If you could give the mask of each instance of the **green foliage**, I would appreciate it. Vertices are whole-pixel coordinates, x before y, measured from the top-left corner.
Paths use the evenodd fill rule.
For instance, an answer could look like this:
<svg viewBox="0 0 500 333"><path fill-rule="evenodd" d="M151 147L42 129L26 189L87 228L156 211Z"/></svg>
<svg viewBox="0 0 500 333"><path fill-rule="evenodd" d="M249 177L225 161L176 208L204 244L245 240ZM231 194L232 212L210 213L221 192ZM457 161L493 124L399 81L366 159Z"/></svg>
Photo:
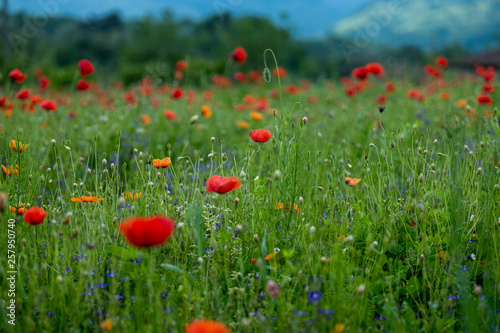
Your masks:
<svg viewBox="0 0 500 333"><path fill-rule="evenodd" d="M154 83L151 95L137 93L137 104L128 106L122 99L124 90L113 88L102 92L112 103L103 105L94 93L52 90L46 93L69 100L53 114L37 109L34 114L27 112L18 100L11 118L1 113L0 159L3 166L18 165L19 175L0 175L0 193L6 193L11 206L26 203L48 211L43 224L32 227L8 210L2 212L0 223L4 227L15 218L17 283L16 288L16 327L9 326L2 306L0 324L2 331L46 332L101 332L100 324L109 317L116 332L183 332L186 323L199 318L213 318L227 324L235 332L295 332L303 330L326 333L344 325L346 330L405 332L422 331L491 331L498 322L500 273L498 259L500 239L499 219L498 114L487 117L489 106L478 106L474 117L452 102L465 97L472 105L476 87L467 82L457 83L455 73L447 73L451 102L432 94L423 102L408 99L404 87L410 83L400 80L382 115L372 100L383 91L383 82L370 78L370 86L354 98L344 96L340 85L322 80L294 95L285 92L269 100L271 112L262 112L263 121L252 120L247 112L234 111L245 95L268 96L270 90L293 83L290 77L259 85L241 84L229 88L185 86L194 93L193 101L172 99ZM178 222L175 235L159 248L135 249L124 240L117 227L124 219L155 214L169 215ZM227 194L206 193L206 180L213 174L238 177L241 187ZM259 128L270 129L274 137L266 143L252 143L247 131ZM0 256L0 297L7 303L7 257ZM169 156L173 162L167 169L155 169L150 160ZM94 195L105 200L95 203L73 203L71 197ZM11 139L31 144L23 153L14 152L8 145ZM265 290L269 279L281 286L279 297L271 297ZM213 117L193 119L205 103L212 107ZM175 121L167 121L162 113L166 107L178 113ZM268 49L266 67L271 71L278 65ZM143 193L139 199L122 201L121 193ZM362 179L354 186L346 185L346 177ZM0 245L6 247L8 234L0 232ZM214 94L210 101L202 97L206 88ZM238 120L248 121L248 129L235 126ZM150 115L151 124L141 123L140 116ZM311 94L318 97L316 105L306 100ZM157 107L149 101L153 96L159 100ZM128 91L141 91L136 85Z"/></svg>

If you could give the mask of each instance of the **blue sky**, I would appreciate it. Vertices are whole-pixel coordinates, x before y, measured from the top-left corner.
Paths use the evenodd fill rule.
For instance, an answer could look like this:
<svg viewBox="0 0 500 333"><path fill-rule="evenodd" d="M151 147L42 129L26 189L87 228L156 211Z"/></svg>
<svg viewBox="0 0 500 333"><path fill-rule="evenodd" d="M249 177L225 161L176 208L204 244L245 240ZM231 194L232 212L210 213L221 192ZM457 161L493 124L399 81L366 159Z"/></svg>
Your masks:
<svg viewBox="0 0 500 333"><path fill-rule="evenodd" d="M41 14L47 10L58 15L69 15L84 18L99 16L112 11L117 11L127 18L135 18L145 15L154 15L166 9L170 9L178 17L188 17L199 19L211 15L216 15L224 11L229 11L235 15L256 14L270 17L276 22L291 27L293 32L298 36L307 37L321 36L332 28L336 21L373 0L353 0L349 1L341 0L218 0L184 0L180 1L164 0L10 0L10 12L24 11L33 14ZM281 15L285 10L288 14L288 22L282 22ZM51 4L48 10L43 4Z"/></svg>

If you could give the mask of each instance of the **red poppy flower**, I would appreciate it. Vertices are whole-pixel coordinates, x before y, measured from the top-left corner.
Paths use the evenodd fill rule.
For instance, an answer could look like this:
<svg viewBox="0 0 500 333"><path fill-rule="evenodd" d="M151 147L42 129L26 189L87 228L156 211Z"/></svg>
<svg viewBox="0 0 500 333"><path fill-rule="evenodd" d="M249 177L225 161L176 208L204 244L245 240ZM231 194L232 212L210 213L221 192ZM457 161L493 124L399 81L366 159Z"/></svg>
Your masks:
<svg viewBox="0 0 500 333"><path fill-rule="evenodd" d="M183 94L182 90L179 88L176 88L172 89L172 90L170 94L173 99L178 99L182 98Z"/></svg>
<svg viewBox="0 0 500 333"><path fill-rule="evenodd" d="M477 103L481 105L490 105L492 104L492 100L490 96L483 94L481 94L476 97L476 99Z"/></svg>
<svg viewBox="0 0 500 333"><path fill-rule="evenodd" d="M269 130L261 129L257 129L259 130L254 130L250 131L250 136L253 141L263 143L269 141L270 137L271 139L272 134Z"/></svg>
<svg viewBox="0 0 500 333"><path fill-rule="evenodd" d="M24 216L24 220L31 225L38 225L42 223L43 223L44 219L45 219L46 213L42 208L37 207L33 207L26 210Z"/></svg>
<svg viewBox="0 0 500 333"><path fill-rule="evenodd" d="M196 320L187 325L185 329L185 333L230 333L230 330L223 324L219 322L211 320Z"/></svg>
<svg viewBox="0 0 500 333"><path fill-rule="evenodd" d="M429 65L429 64L425 66L425 70L427 74L433 77L435 77L437 78L442 76L442 73L436 68L432 65Z"/></svg>
<svg viewBox="0 0 500 333"><path fill-rule="evenodd" d="M16 98L22 100L28 99L30 96L30 90L28 89L22 89L17 93Z"/></svg>
<svg viewBox="0 0 500 333"><path fill-rule="evenodd" d="M348 86L352 84L352 80L350 78L346 77L341 77L339 80L339 82L341 85Z"/></svg>
<svg viewBox="0 0 500 333"><path fill-rule="evenodd" d="M246 63L245 62L247 58L247 53L244 48L240 47L236 47L234 51L230 54L230 58L236 62L240 64Z"/></svg>
<svg viewBox="0 0 500 333"><path fill-rule="evenodd" d="M57 103L55 101L47 99L48 100L42 100L44 101L40 102L40 107L48 111L56 111L58 107Z"/></svg>
<svg viewBox="0 0 500 333"><path fill-rule="evenodd" d="M356 91L355 87L351 85L351 86L346 87L344 90L344 94L349 97L353 97L356 93Z"/></svg>
<svg viewBox="0 0 500 333"><path fill-rule="evenodd" d="M39 78L39 86L41 90L44 90L48 88L50 84L50 79L44 76L43 76Z"/></svg>
<svg viewBox="0 0 500 333"><path fill-rule="evenodd" d="M382 65L378 63L368 63L365 67L366 71L370 74L372 74L380 77L384 76L385 71Z"/></svg>
<svg viewBox="0 0 500 333"><path fill-rule="evenodd" d="M248 80L247 79L246 75L240 72L236 72L233 76L235 80L239 82L244 83Z"/></svg>
<svg viewBox="0 0 500 333"><path fill-rule="evenodd" d="M39 78L43 76L43 70L39 68L37 68L34 70L34 74L35 78Z"/></svg>
<svg viewBox="0 0 500 333"><path fill-rule="evenodd" d="M237 177L223 177L216 175L211 176L206 183L207 192L216 192L222 194L233 191L241 186L241 184Z"/></svg>
<svg viewBox="0 0 500 333"><path fill-rule="evenodd" d="M288 85L285 87L285 91L290 94L294 95L299 93L299 88L295 85Z"/></svg>
<svg viewBox="0 0 500 333"><path fill-rule="evenodd" d="M440 67L446 68L448 65L448 59L446 57L442 56L438 56L435 60L435 64Z"/></svg>
<svg viewBox="0 0 500 333"><path fill-rule="evenodd" d="M128 106L132 106L136 104L137 102L137 100L134 94L130 93L124 93L123 98L126 103Z"/></svg>
<svg viewBox="0 0 500 333"><path fill-rule="evenodd" d="M22 73L19 69L16 68L9 73L9 77L14 81L19 84L23 83L26 77L26 74Z"/></svg>
<svg viewBox="0 0 500 333"><path fill-rule="evenodd" d="M411 227L414 227L415 226L415 222L413 221L410 222Z"/></svg>
<svg viewBox="0 0 500 333"><path fill-rule="evenodd" d="M174 121L176 118L176 113L174 111L170 110L165 110L164 113L165 118L171 121Z"/></svg>
<svg viewBox="0 0 500 333"><path fill-rule="evenodd" d="M181 71L185 71L187 68L187 62L184 60L179 60L176 64L176 69Z"/></svg>
<svg viewBox="0 0 500 333"><path fill-rule="evenodd" d="M76 86L76 88L80 91L85 91L89 89L90 87L90 86L85 80L81 79L82 80L79 80Z"/></svg>
<svg viewBox="0 0 500 333"><path fill-rule="evenodd" d="M226 87L230 85L230 80L222 75L216 74L212 77L212 81L216 86L225 87Z"/></svg>
<svg viewBox="0 0 500 333"><path fill-rule="evenodd" d="M248 78L255 83L259 83L260 82L262 77L260 73L257 71L251 71L249 72L248 73Z"/></svg>
<svg viewBox="0 0 500 333"><path fill-rule="evenodd" d="M368 72L366 68L362 67L357 67L352 70L352 76L358 79L359 80L364 80L366 79L369 72Z"/></svg>
<svg viewBox="0 0 500 333"><path fill-rule="evenodd" d="M495 91L495 87L491 84L489 83L485 83L482 87L482 91L485 93L493 93Z"/></svg>
<svg viewBox="0 0 500 333"><path fill-rule="evenodd" d="M273 71L273 75L277 78L279 73L279 78L282 79L286 78L287 74L287 71L282 67L278 67L278 69L274 69Z"/></svg>
<svg viewBox="0 0 500 333"><path fill-rule="evenodd" d="M379 105L380 106L385 105L387 101L387 97L384 95L382 94L378 96L375 99L375 104Z"/></svg>
<svg viewBox="0 0 500 333"><path fill-rule="evenodd" d="M161 245L174 233L175 223L173 219L157 215L155 216L145 218L139 217L127 219L119 225L119 229L129 243L137 247L152 247Z"/></svg>
<svg viewBox="0 0 500 333"><path fill-rule="evenodd" d="M415 99L419 100L421 97L421 93L416 89L410 89L409 91L408 89L407 96L411 99Z"/></svg>
<svg viewBox="0 0 500 333"><path fill-rule="evenodd" d="M4 96L0 98L0 108L4 108L6 106L6 102L8 102L8 100L6 96Z"/></svg>
<svg viewBox="0 0 500 333"><path fill-rule="evenodd" d="M486 69L482 76L484 81L486 82L490 82L494 80L495 76L495 71L494 67L489 66L487 70Z"/></svg>
<svg viewBox="0 0 500 333"><path fill-rule="evenodd" d="M179 81L183 79L184 75L184 73L182 71L178 70L177 69L174 73L174 77L176 81L177 80Z"/></svg>
<svg viewBox="0 0 500 333"><path fill-rule="evenodd" d="M265 110L269 108L269 104L267 99L265 98L261 98L256 102L255 107L256 109L261 111Z"/></svg>
<svg viewBox="0 0 500 333"><path fill-rule="evenodd" d="M385 87L385 91L389 93L392 93L395 89L395 83L391 82L387 82L389 83L386 83Z"/></svg>
<svg viewBox="0 0 500 333"><path fill-rule="evenodd" d="M94 68L93 64L89 61L85 59L83 59L79 61L78 66L80 71L80 75L84 77L86 76L94 73Z"/></svg>

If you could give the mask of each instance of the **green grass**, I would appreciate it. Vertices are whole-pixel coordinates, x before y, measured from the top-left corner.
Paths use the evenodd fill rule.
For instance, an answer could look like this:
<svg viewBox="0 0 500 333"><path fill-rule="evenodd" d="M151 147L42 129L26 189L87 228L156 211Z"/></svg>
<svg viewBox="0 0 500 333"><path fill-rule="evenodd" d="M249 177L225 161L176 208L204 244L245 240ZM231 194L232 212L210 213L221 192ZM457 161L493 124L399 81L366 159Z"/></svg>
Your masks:
<svg viewBox="0 0 500 333"><path fill-rule="evenodd" d="M24 203L44 208L48 213L43 225L30 226L7 209L0 217L2 249L7 249L7 220L16 218L16 326L8 325L5 306L9 303L6 254L0 257L1 296L0 331L15 332L100 332L100 323L111 317L114 332L182 332L186 324L197 318L212 318L223 322L235 332L329 332L341 323L347 332L452 332L496 332L500 323L500 201L498 159L498 119L492 108L475 105L478 84L459 80L451 72L447 78L450 100L443 100L435 93L420 103L405 96L409 84L400 80L382 115L373 101L383 90L383 84L377 80L352 99L345 97L339 83L319 82L296 95L284 94L282 111L279 99L269 99L271 109L260 122L250 119L249 111L239 112L233 108L248 94L265 97L279 85L274 78L269 84L192 88L196 98L190 104L185 96L177 102L155 89L150 97L137 93L138 105L129 108L122 98L123 90L104 90L113 107L101 105L96 94L61 91L48 93L69 99L54 113L24 111L16 101L12 118L0 113L2 129L0 148L2 165L19 165L19 175L0 177L0 192L6 193L11 206ZM162 247L138 250L126 244L116 226L127 217L165 214L183 225ZM213 174L240 177L241 188L222 195L205 192L205 181ZM262 145L250 141L249 129L271 129L274 138ZM69 198L89 194L105 199L97 203L72 203ZM470 117L453 103L463 97L478 113ZM276 299L264 291L268 280L276 281L282 289ZM172 158L170 168L157 170L150 163L152 158ZM11 139L31 144L23 153L16 153L7 146ZM138 200L122 202L121 192L143 192ZM212 107L213 117L203 119L199 110L204 103ZM176 111L178 120L170 123L163 115L164 108ZM353 187L346 186L345 176L363 179ZM268 262L262 260L277 247L281 252ZM214 99L205 102L202 91L211 89ZM139 122L144 113L153 119L149 126ZM238 119L249 122L248 130L235 126ZM148 99L158 97L162 105L153 108ZM300 209L275 209L279 202ZM316 95L318 103L309 103L307 96ZM189 123L192 115L200 115L196 123ZM71 109L77 114L73 120L67 116ZM62 223L71 211L70 223ZM487 109L494 115L485 118ZM322 296L315 303L313 295Z"/></svg>

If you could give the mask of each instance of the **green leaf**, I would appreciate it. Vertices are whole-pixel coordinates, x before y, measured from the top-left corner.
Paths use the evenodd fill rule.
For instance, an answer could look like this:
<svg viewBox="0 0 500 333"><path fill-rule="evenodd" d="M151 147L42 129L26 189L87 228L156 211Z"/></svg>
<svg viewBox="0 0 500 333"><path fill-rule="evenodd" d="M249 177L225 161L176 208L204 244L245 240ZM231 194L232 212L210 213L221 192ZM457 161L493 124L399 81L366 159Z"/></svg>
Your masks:
<svg viewBox="0 0 500 333"><path fill-rule="evenodd" d="M120 247L118 246L112 245L106 247L106 251L112 255L118 258L127 260L130 259L135 259L137 256L137 251L129 248Z"/></svg>
<svg viewBox="0 0 500 333"><path fill-rule="evenodd" d="M421 288L419 280L414 276L408 280L408 281L406 285L406 289L413 297L417 297L420 293L421 292Z"/></svg>

